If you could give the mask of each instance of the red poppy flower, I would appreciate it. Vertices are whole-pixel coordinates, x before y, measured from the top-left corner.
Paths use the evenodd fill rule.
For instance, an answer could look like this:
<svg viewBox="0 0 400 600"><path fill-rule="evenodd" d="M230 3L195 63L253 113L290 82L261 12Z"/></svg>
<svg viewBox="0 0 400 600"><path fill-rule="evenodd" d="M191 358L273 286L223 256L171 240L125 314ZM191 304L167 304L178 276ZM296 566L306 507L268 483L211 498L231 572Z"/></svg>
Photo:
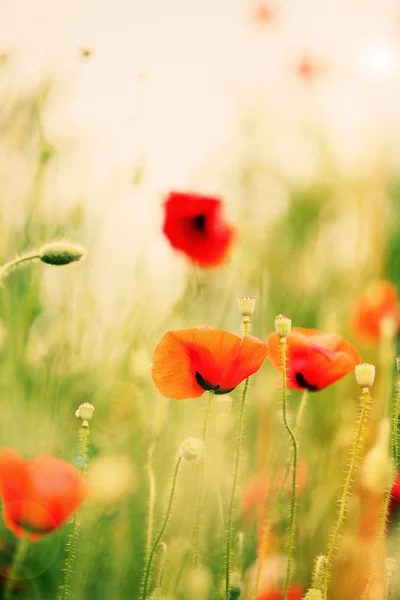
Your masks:
<svg viewBox="0 0 400 600"><path fill-rule="evenodd" d="M242 338L227 331L204 326L167 332L156 347L153 358L152 375L156 386L164 396L180 400L199 397L206 391L212 391L216 394L225 394L230 392L248 377L258 371L267 355L268 349L264 342L256 338L248 336Z"/></svg>
<svg viewBox="0 0 400 600"><path fill-rule="evenodd" d="M368 286L360 296L355 306L350 319L351 328L355 336L361 340L368 343L377 343L380 338L380 331L382 319L386 317L392 318L397 329L400 323L400 317L397 290L395 286L388 281L375 282Z"/></svg>
<svg viewBox="0 0 400 600"><path fill-rule="evenodd" d="M390 525L395 515L398 514L400 507L400 473L396 472L395 478L392 486L390 500L388 510L388 523L390 527Z"/></svg>
<svg viewBox="0 0 400 600"><path fill-rule="evenodd" d="M261 24L266 24L271 23L274 19L274 13L272 8L269 3L265 2L259 2L255 7L254 12L254 16L256 21Z"/></svg>
<svg viewBox="0 0 400 600"><path fill-rule="evenodd" d="M234 228L226 223L222 217L222 203L220 199L193 193L187 193L171 192L167 197L164 207L165 211L163 231L173 248L182 252L194 263L203 267L213 267L222 263L231 247L235 234Z"/></svg>
<svg viewBox="0 0 400 600"><path fill-rule="evenodd" d="M304 589L299 586L294 585L289 587L287 594L287 600L302 600L304 593ZM283 591L272 591L268 592L261 593L256 600L283 600L284 596Z"/></svg>
<svg viewBox="0 0 400 600"><path fill-rule="evenodd" d="M355 366L361 362L357 349L350 343L346 341L336 333L325 333L318 330L293 327L287 338L287 383L289 388L300 390L318 391L327 387L354 370ZM274 332L268 336L267 341L269 352L269 357L272 363L277 369L281 370L281 342L279 336Z"/></svg>
<svg viewBox="0 0 400 600"><path fill-rule="evenodd" d="M298 77L304 81L310 82L314 80L318 76L324 72L325 68L321 63L317 63L305 55L299 62L296 66L296 70Z"/></svg>
<svg viewBox="0 0 400 600"><path fill-rule="evenodd" d="M22 537L28 534L33 541L61 526L82 502L86 494L84 484L77 469L68 463L60 459L45 455L40 455L31 461L26 461L18 454L10 449L1 449L0 454L0 493L3 503L3 511L5 524L17 537Z"/></svg>

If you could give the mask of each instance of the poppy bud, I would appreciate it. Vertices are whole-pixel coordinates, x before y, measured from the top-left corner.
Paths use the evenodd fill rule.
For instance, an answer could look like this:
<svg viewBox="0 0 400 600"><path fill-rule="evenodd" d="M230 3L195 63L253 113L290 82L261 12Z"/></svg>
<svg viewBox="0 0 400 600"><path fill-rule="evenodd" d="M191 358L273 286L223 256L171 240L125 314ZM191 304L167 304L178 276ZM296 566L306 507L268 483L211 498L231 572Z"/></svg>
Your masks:
<svg viewBox="0 0 400 600"><path fill-rule="evenodd" d="M355 375L358 385L362 388L369 388L373 385L375 377L375 366L367 363L363 363L355 366Z"/></svg>
<svg viewBox="0 0 400 600"><path fill-rule="evenodd" d="M189 437L184 440L180 445L179 450L179 454L184 460L189 461L196 461L202 458L204 450L202 441L198 438L194 437Z"/></svg>
<svg viewBox="0 0 400 600"><path fill-rule="evenodd" d="M286 338L289 334L291 330L291 319L286 317L282 315L278 315L275 319L275 330L277 334L280 338Z"/></svg>
<svg viewBox="0 0 400 600"><path fill-rule="evenodd" d="M304 595L304 600L322 600L322 594L320 590L319 589L311 588L307 591L307 592L305 596Z"/></svg>
<svg viewBox="0 0 400 600"><path fill-rule="evenodd" d="M85 252L84 248L66 241L55 241L44 244L39 251L39 257L42 262L56 266L65 265L79 260L84 256Z"/></svg>
<svg viewBox="0 0 400 600"><path fill-rule="evenodd" d="M242 296L244 297L239 298L238 305L239 303L239 310L242 316L245 317L249 317L254 313L255 307L255 303L256 301L254 297L246 296Z"/></svg>
<svg viewBox="0 0 400 600"><path fill-rule="evenodd" d="M91 404L87 402L81 404L77 410L75 414L76 417L84 421L90 421L93 416L95 409L95 407Z"/></svg>

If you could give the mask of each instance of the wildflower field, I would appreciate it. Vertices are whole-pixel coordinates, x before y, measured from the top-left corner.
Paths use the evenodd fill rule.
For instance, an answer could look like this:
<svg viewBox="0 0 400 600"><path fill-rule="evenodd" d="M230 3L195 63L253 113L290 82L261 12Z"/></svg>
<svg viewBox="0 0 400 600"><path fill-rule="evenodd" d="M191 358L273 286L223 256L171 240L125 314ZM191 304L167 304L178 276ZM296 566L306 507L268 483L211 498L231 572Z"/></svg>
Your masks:
<svg viewBox="0 0 400 600"><path fill-rule="evenodd" d="M0 434L0 598L7 600L390 600L400 599L400 347L400 109L400 8L388 0L371 0L365 9L356 3L276 2L265 0L171 1L160 3L71 1L68 5L46 0L5 0L0 9Z"/></svg>

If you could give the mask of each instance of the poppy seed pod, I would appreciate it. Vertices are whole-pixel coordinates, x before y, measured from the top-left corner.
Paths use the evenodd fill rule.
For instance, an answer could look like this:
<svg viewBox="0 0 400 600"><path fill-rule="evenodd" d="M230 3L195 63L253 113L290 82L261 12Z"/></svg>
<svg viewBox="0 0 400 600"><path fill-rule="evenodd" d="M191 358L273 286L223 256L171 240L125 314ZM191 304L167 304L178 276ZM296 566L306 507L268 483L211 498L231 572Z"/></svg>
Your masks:
<svg viewBox="0 0 400 600"><path fill-rule="evenodd" d="M375 366L370 364L362 363L355 366L355 375L358 385L362 388L369 388L373 385L375 377Z"/></svg>
<svg viewBox="0 0 400 600"><path fill-rule="evenodd" d="M286 317L282 315L278 315L275 319L275 330L277 334L280 338L286 338L289 334L291 330L291 319Z"/></svg>
<svg viewBox="0 0 400 600"><path fill-rule="evenodd" d="M69 264L69 263L79 261L84 256L85 252L84 248L67 241L55 241L44 244L39 251L39 257L42 262L53 265L58 266Z"/></svg>
<svg viewBox="0 0 400 600"><path fill-rule="evenodd" d="M95 407L91 404L87 402L81 404L77 410L75 414L76 417L84 421L88 421L92 419L95 409Z"/></svg>
<svg viewBox="0 0 400 600"><path fill-rule="evenodd" d="M256 301L254 297L245 296L240 298L238 302L239 306L239 310L240 312L243 317L249 317L254 313Z"/></svg>
<svg viewBox="0 0 400 600"><path fill-rule="evenodd" d="M185 460L190 462L199 460L203 455L204 451L203 442L199 438L193 437L189 437L184 440L180 445L179 450L179 455Z"/></svg>

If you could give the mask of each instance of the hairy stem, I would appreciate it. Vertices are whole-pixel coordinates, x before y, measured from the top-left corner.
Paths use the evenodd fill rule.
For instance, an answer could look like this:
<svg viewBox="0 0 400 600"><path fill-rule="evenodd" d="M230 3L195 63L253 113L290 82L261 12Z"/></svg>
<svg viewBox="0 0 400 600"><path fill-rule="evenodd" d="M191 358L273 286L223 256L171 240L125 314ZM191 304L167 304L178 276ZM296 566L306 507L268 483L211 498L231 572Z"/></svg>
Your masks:
<svg viewBox="0 0 400 600"><path fill-rule="evenodd" d="M232 538L233 516L233 511L237 485L239 471L241 448L244 426L244 418L246 399L249 382L249 378L247 378L245 382L241 401L239 421L239 431L237 439L236 451L233 480L231 491L228 513L227 527L226 548L225 594L226 600L230 600L230 574L231 554Z"/></svg>
<svg viewBox="0 0 400 600"><path fill-rule="evenodd" d="M207 405L204 418L202 434L202 440L204 452L200 460L200 471L198 489L198 493L197 510L195 528L195 539L194 564L195 567L199 567L201 562L201 526L204 497L204 475L205 455L205 451L207 438L208 424L214 393L213 391L209 391L208 396Z"/></svg>
<svg viewBox="0 0 400 600"><path fill-rule="evenodd" d="M7 578L5 589L5 600L9 600L12 596L12 591L15 584L20 578L19 576L20 568L23 562L27 552L29 545L29 540L28 536L24 536L19 540L17 548L11 569L9 574Z"/></svg>
<svg viewBox="0 0 400 600"><path fill-rule="evenodd" d="M75 511L72 518L72 524L67 543L67 554L65 562L63 583L58 596L58 600L65 600L69 595L70 587L70 583L72 575L75 558L75 549L79 526L77 518L77 511ZM79 445L80 457L80 468L79 468L82 479L83 479L86 467L87 453L88 447L89 427L87 421L83 421L80 433L80 441Z"/></svg>
<svg viewBox="0 0 400 600"><path fill-rule="evenodd" d="M287 595L291 576L292 562L292 557L294 544L295 522L296 500L297 457L298 451L296 437L287 419L287 402L288 394L287 389L286 354L286 338L282 336L281 340L282 362L282 379L283 383L282 390L282 412L284 425L291 439L293 450L293 464L292 487L292 493L290 511L288 561L284 589L283 600L287 600Z"/></svg>
<svg viewBox="0 0 400 600"><path fill-rule="evenodd" d="M323 591L324 600L327 600L329 571L332 563L333 557L337 542L340 529L343 523L347 507L350 489L359 454L362 446L362 442L365 420L366 420L370 398L369 388L363 388L361 399L362 401L361 412L355 441L351 449L351 457L342 495L340 499L340 504L338 517L328 549L326 556Z"/></svg>
<svg viewBox="0 0 400 600"><path fill-rule="evenodd" d="M182 456L179 456L176 462L173 477L171 489L166 512L165 514L163 523L159 532L154 542L148 558L145 570L143 587L142 600L146 600L147 596L150 574L153 560L159 544L164 534L167 527L171 512L176 486L179 469L182 460Z"/></svg>
<svg viewBox="0 0 400 600"><path fill-rule="evenodd" d="M36 259L40 258L40 257L37 251L33 251L35 252L28 253L24 255L17 257L6 263L0 267L0 282L6 274L11 270L20 264Z"/></svg>

